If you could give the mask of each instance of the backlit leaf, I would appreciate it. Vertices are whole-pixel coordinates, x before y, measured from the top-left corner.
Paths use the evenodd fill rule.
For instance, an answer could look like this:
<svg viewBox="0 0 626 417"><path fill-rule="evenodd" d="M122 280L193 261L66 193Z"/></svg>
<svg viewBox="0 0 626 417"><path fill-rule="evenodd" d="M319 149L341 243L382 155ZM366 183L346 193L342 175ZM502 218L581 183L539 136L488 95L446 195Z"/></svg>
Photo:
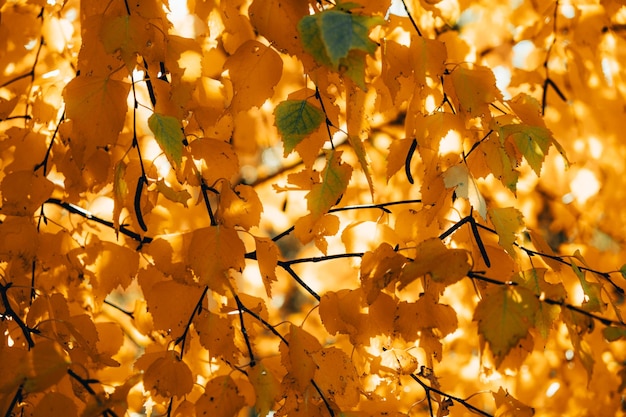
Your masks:
<svg viewBox="0 0 626 417"><path fill-rule="evenodd" d="M539 299L528 289L516 286L493 286L486 291L476 308L473 319L478 322L479 333L488 343L498 366L509 352L523 339L527 337L529 329L534 325L536 312L539 306Z"/></svg>
<svg viewBox="0 0 626 417"><path fill-rule="evenodd" d="M315 380L323 392L328 394L332 400L342 407L351 407L358 403L360 394L359 395L358 384L359 378L352 362L348 355L341 350L335 347L328 347L315 352L311 356L317 367L315 375Z"/></svg>
<svg viewBox="0 0 626 417"><path fill-rule="evenodd" d="M427 275L435 281L446 285L450 285L456 282L465 276L471 268L468 262L468 252L462 249L449 249L437 238L431 238L419 244L416 248L416 257L412 262L408 262L403 269L399 279L400 285L400 289L406 286L421 276Z"/></svg>
<svg viewBox="0 0 626 417"><path fill-rule="evenodd" d="M222 375L214 378L208 381L205 387L204 392L195 403L195 411L197 416L231 417L237 415L238 411L245 405L245 399L240 393L236 384L230 376L226 375Z"/></svg>
<svg viewBox="0 0 626 417"><path fill-rule="evenodd" d="M189 193L186 189L181 189L177 190L167 184L162 178L156 181L156 186L159 193L169 200L175 202L182 204L184 207L188 207L187 202L191 199L191 195Z"/></svg>
<svg viewBox="0 0 626 417"><path fill-rule="evenodd" d="M349 52L353 50L360 50L372 54L377 48L376 43L369 39L369 32L373 26L384 24L384 20L377 16L364 16L347 12L338 8L334 8L309 16L303 17L297 26L302 38L303 44L306 50L314 56L317 61L323 64L330 63L331 68L338 69L341 58L346 58Z"/></svg>
<svg viewBox="0 0 626 417"><path fill-rule="evenodd" d="M231 105L235 112L247 110L254 106L258 107L262 105L264 101L272 96L274 88L280 79L282 72L282 60L277 52L257 41L249 40L242 44L233 55L226 60L224 68L229 70L230 77L233 83L234 93Z"/></svg>
<svg viewBox="0 0 626 417"><path fill-rule="evenodd" d="M535 410L516 399L501 387L500 387L497 393L496 392L492 392L496 405L495 417L511 417L515 416L524 417L531 417L535 415Z"/></svg>
<svg viewBox="0 0 626 417"><path fill-rule="evenodd" d="M233 325L232 316L222 316L209 311L205 311L194 318L194 326L199 338L200 343L209 351L210 357L215 358L221 357L227 360L231 360L238 354L238 350L235 345L234 340L235 329Z"/></svg>
<svg viewBox="0 0 626 417"><path fill-rule="evenodd" d="M154 361L146 370L143 377L143 382L146 389L155 391L158 395L169 398L174 396L180 398L191 392L193 385L192 373L187 364L180 359L177 352L168 350L165 354Z"/></svg>
<svg viewBox="0 0 626 417"><path fill-rule="evenodd" d="M248 371L248 376L250 381L254 387L255 391L256 399L254 408L257 414L261 416L266 416L274 404L280 392L279 386L280 388L279 382L276 377L262 362L258 362L255 366L251 367Z"/></svg>
<svg viewBox="0 0 626 417"><path fill-rule="evenodd" d="M288 338L289 344L287 357L288 359L290 372L292 373L300 390L305 390L313 378L317 369L317 366L313 359L312 355L323 348L317 339L309 333L300 327L291 325Z"/></svg>
<svg viewBox="0 0 626 417"><path fill-rule="evenodd" d="M286 100L277 105L274 111L276 126L283 139L284 151L285 156L292 152L293 150L304 138L318 129L324 119L324 114L318 107L314 106L305 100Z"/></svg>
<svg viewBox="0 0 626 417"><path fill-rule="evenodd" d="M238 271L242 270L245 265L245 248L236 231L223 226L213 226L195 230L192 234L189 249L187 255L189 264L198 277L201 285L207 285L214 291L222 293L230 286L228 275L231 269Z"/></svg>
<svg viewBox="0 0 626 417"><path fill-rule="evenodd" d="M0 194L2 198L0 209L1 213L6 215L21 216L30 216L44 201L50 197L54 189L54 184L46 178L39 175L31 170L12 172L4 177L0 186Z"/></svg>
<svg viewBox="0 0 626 417"><path fill-rule="evenodd" d="M239 226L247 230L254 226L258 226L263 209L262 204L255 190L249 186L241 183L232 189L228 183L222 187L220 195L220 216L225 226L232 228Z"/></svg>
<svg viewBox="0 0 626 417"><path fill-rule="evenodd" d="M537 175L540 175L543 162L553 141L551 132L545 127L516 124L506 125L500 128L500 137L504 140L511 138L519 151L524 157Z"/></svg>
<svg viewBox="0 0 626 417"><path fill-rule="evenodd" d="M446 188L455 188L456 196L468 199L473 208L478 211L482 218L486 220L487 212L487 208L485 200L479 189L476 181L468 170L466 164L458 164L449 168L444 172L443 177Z"/></svg>
<svg viewBox="0 0 626 417"><path fill-rule="evenodd" d="M72 120L74 133L71 145L80 167L86 158L92 154L99 147L115 144L123 127L128 107L126 103L131 84L105 77L80 75L68 83L63 92L66 105L66 118Z"/></svg>
<svg viewBox="0 0 626 417"><path fill-rule="evenodd" d="M314 185L311 190L307 195L307 206L310 212L313 216L318 217L324 214L333 206L337 203L347 188L352 172L352 167L341 161L341 151L330 151L326 157L326 165L321 174L321 182Z"/></svg>
<svg viewBox="0 0 626 417"><path fill-rule="evenodd" d="M488 210L488 216L498 234L499 244L513 257L517 256L513 246L517 235L524 226L523 218L520 211L513 207L508 207L506 208L492 208Z"/></svg>
<svg viewBox="0 0 626 417"><path fill-rule="evenodd" d="M271 297L271 286L273 282L277 281L276 270L279 254L279 250L275 242L268 238L255 237L256 251L256 256L264 286L268 297Z"/></svg>
<svg viewBox="0 0 626 417"><path fill-rule="evenodd" d="M466 112L471 116L490 115L488 104L503 97L497 88L495 82L495 77L492 71L488 67L476 66L470 68L460 65L451 74L452 83L461 109Z"/></svg>
<svg viewBox="0 0 626 417"><path fill-rule="evenodd" d="M151 131L152 131L157 142L168 158L172 162L177 166L180 166L182 159L182 153L184 136L181 122L175 117L154 113L148 118L148 124Z"/></svg>

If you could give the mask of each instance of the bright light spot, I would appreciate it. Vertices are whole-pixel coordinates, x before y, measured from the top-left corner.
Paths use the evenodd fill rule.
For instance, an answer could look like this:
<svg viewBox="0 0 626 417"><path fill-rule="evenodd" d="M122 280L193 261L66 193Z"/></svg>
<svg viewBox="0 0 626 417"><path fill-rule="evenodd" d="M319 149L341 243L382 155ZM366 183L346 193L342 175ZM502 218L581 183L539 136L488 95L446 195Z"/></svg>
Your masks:
<svg viewBox="0 0 626 417"><path fill-rule="evenodd" d="M462 153L462 143L460 135L457 131L451 130L440 142L440 148L439 152L442 156L448 153Z"/></svg>
<svg viewBox="0 0 626 417"><path fill-rule="evenodd" d="M45 79L53 78L60 74L60 70L56 69L51 71L50 71L42 75L42 78Z"/></svg>
<svg viewBox="0 0 626 417"><path fill-rule="evenodd" d="M576 11L573 5L569 4L561 4L561 14L565 17L569 19L571 19L575 17Z"/></svg>
<svg viewBox="0 0 626 417"><path fill-rule="evenodd" d="M133 82L142 81L144 78L144 71L134 69L132 73L132 78Z"/></svg>
<svg viewBox="0 0 626 417"><path fill-rule="evenodd" d="M602 155L603 151L603 145L601 141L597 138L595 137L590 137L588 140L588 146L590 155L595 159L599 159Z"/></svg>
<svg viewBox="0 0 626 417"><path fill-rule="evenodd" d="M496 80L496 85L500 91L502 91L505 99L511 99L510 94L506 91L509 85L511 80L511 74L509 69L503 66L496 66L493 70Z"/></svg>
<svg viewBox="0 0 626 417"><path fill-rule="evenodd" d="M556 382L551 383L547 390L546 391L546 395L549 399L550 398L556 394L556 393L560 388L560 383L555 381Z"/></svg>
<svg viewBox="0 0 626 417"><path fill-rule="evenodd" d="M394 14L394 15L406 17L407 15L406 11L403 5L401 0L392 0L390 8L388 10L388 14Z"/></svg>
<svg viewBox="0 0 626 417"><path fill-rule="evenodd" d="M612 59L606 57L601 60L601 64L602 70L605 80L609 86L613 86L613 74L619 71L619 64L613 59Z"/></svg>
<svg viewBox="0 0 626 417"><path fill-rule="evenodd" d="M14 341L11 337L8 330L6 330L4 334L5 338L6 338L6 342L8 347L12 347L14 345Z"/></svg>
<svg viewBox="0 0 626 417"><path fill-rule="evenodd" d="M567 351L566 349L565 356L566 360L570 361L574 359L574 355L575 355L574 351L572 349L568 349Z"/></svg>
<svg viewBox="0 0 626 417"><path fill-rule="evenodd" d="M516 68L524 68L527 60L529 56L535 48L535 46L533 42L529 40L524 40L519 42L513 46L513 66Z"/></svg>
<svg viewBox="0 0 626 417"><path fill-rule="evenodd" d="M24 45L24 48L29 51L34 49L38 42L38 39L34 38L36 39L31 39L29 42Z"/></svg>
<svg viewBox="0 0 626 417"><path fill-rule="evenodd" d="M571 192L574 196L579 204L584 204L588 199L597 194L600 189L600 184L594 173L586 168L582 168L576 175L570 184Z"/></svg>

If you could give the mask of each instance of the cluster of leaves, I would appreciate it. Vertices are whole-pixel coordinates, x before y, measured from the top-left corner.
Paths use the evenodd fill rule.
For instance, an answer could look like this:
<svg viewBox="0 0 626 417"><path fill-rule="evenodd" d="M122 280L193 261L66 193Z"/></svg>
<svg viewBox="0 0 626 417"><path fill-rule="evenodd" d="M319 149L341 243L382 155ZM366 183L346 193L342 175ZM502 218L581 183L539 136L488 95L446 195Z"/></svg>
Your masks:
<svg viewBox="0 0 626 417"><path fill-rule="evenodd" d="M0 150L0 413L7 416L238 415L316 416L511 415L615 415L620 409L626 381L625 326L620 310L624 297L623 234L626 217L618 208L625 199L620 117L604 110L625 108L620 67L626 9L618 0L558 2L370 1L231 0L211 1L112 0L108 2L12 0L1 2Z"/></svg>

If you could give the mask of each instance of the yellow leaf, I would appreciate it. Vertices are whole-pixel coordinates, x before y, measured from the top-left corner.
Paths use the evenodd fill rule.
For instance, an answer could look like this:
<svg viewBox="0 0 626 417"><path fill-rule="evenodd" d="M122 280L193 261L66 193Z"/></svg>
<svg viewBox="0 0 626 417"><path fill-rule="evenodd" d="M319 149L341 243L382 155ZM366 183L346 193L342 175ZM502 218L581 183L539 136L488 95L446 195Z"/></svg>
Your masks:
<svg viewBox="0 0 626 417"><path fill-rule="evenodd" d="M486 220L487 212L486 202L479 189L476 181L467 168L466 164L458 164L447 169L443 174L443 178L446 188L455 188L456 196L468 199L473 208L478 211L482 218Z"/></svg>
<svg viewBox="0 0 626 417"><path fill-rule="evenodd" d="M528 336L529 329L535 325L535 313L539 308L539 301L532 291L520 286L493 286L486 290L476 308L474 314L474 321L478 322L479 333L489 344L490 349L495 358L496 366L500 365L507 353L523 339Z"/></svg>
<svg viewBox="0 0 626 417"><path fill-rule="evenodd" d="M514 258L516 257L516 253L514 249L514 245L517 235L524 226L522 214L520 211L513 207L509 207L507 208L492 208L488 210L488 217L494 226L499 238L499 244Z"/></svg>
<svg viewBox="0 0 626 417"><path fill-rule="evenodd" d="M182 204L184 207L188 207L187 203L191 197L189 193L186 189L182 189L176 190L172 187L167 184L162 178L156 181L156 186L159 193L169 200L175 202Z"/></svg>
<svg viewBox="0 0 626 417"><path fill-rule="evenodd" d="M233 189L227 182L223 186L220 192L220 209L219 214L223 223L226 227L233 228L236 226L242 227L248 231L251 227L258 226L263 209L262 204L256 192L251 186L240 184Z"/></svg>
<svg viewBox="0 0 626 417"><path fill-rule="evenodd" d="M434 330L436 336L442 338L456 330L457 326L457 316L455 310L451 307L447 305L438 303L432 295L425 294L415 302L400 302L395 313L395 330L408 342L418 339L420 332L426 329Z"/></svg>
<svg viewBox="0 0 626 417"><path fill-rule="evenodd" d="M473 117L483 115L488 116L490 113L488 105L496 100L501 100L502 96L495 84L495 77L490 68L479 66L470 69L460 65L452 72L451 77L454 88L454 96L458 99L459 108Z"/></svg>
<svg viewBox="0 0 626 417"><path fill-rule="evenodd" d="M402 289L419 277L426 275L430 276L435 281L447 285L451 285L465 276L470 269L468 261L468 252L462 249L449 249L437 238L431 238L419 244L416 249L416 257L412 262L408 262L403 269L399 279L400 284L398 288Z"/></svg>
<svg viewBox="0 0 626 417"><path fill-rule="evenodd" d="M406 257L398 253L387 243L384 242L372 252L365 252L362 258L360 274L361 284L363 290L366 296L367 303L371 305L376 299L382 290L393 282L398 279L403 267L407 261Z"/></svg>

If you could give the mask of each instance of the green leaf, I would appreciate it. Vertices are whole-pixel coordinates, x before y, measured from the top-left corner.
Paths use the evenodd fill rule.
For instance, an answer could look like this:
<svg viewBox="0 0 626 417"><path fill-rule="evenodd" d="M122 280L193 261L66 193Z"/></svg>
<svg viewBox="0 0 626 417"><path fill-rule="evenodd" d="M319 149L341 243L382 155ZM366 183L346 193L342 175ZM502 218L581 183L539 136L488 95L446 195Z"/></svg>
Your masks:
<svg viewBox="0 0 626 417"><path fill-rule="evenodd" d="M500 127L500 137L504 140L511 137L517 148L527 161L538 177L540 174L543 161L548 152L549 148L553 141L551 133L547 128L538 126L532 126L521 124L511 124Z"/></svg>
<svg viewBox="0 0 626 417"><path fill-rule="evenodd" d="M174 117L153 113L148 120L148 126L153 133L157 142L170 161L174 162L178 166L180 166L182 159L182 154L184 135L182 129L182 125L180 121Z"/></svg>
<svg viewBox="0 0 626 417"><path fill-rule="evenodd" d="M350 13L351 4L342 4L334 8L312 15L303 17L298 24L298 28L304 49L313 56L318 63L326 66L336 71L340 70L364 89L364 72L365 54L374 54L378 45L369 38L368 34L372 27L385 23L383 18L379 16L367 16Z"/></svg>
<svg viewBox="0 0 626 417"><path fill-rule="evenodd" d="M326 166L322 173L321 183L315 184L307 195L307 205L310 212L316 217L325 214L332 206L336 204L346 189L352 174L352 166L341 163L341 152L332 151L328 154Z"/></svg>
<svg viewBox="0 0 626 417"><path fill-rule="evenodd" d="M626 329L622 328L614 327L610 326L603 329L603 337L610 342L612 342L621 339L626 338Z"/></svg>
<svg viewBox="0 0 626 417"><path fill-rule="evenodd" d="M292 152L295 147L307 136L317 130L325 117L322 111L305 100L287 100L280 103L276 108L274 113L275 117L275 122L279 132L283 138L284 150L285 156Z"/></svg>
<svg viewBox="0 0 626 417"><path fill-rule="evenodd" d="M622 265L622 266L619 271L624 279L626 279L626 264Z"/></svg>
<svg viewBox="0 0 626 417"><path fill-rule="evenodd" d="M535 325L535 314L539 307L539 301L532 291L526 288L518 286L497 286L487 290L475 309L474 320L478 322L478 330L488 343L496 361L498 367L506 355L523 339L528 335L528 330Z"/></svg>

